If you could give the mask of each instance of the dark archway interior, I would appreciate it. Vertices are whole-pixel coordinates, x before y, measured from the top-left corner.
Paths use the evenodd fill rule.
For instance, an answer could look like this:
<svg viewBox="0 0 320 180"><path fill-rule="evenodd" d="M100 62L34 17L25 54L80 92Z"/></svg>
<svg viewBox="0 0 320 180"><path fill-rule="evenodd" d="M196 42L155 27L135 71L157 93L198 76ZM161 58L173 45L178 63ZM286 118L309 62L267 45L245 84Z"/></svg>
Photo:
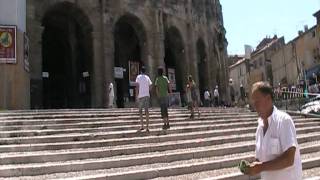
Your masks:
<svg viewBox="0 0 320 180"><path fill-rule="evenodd" d="M47 75L43 74L43 104L44 108L86 108L91 106L91 95L90 76L92 73L91 67L92 59L92 44L91 32L85 31L84 27L73 17L77 15L76 10L70 11L70 3L57 6L60 8L54 8L45 15L43 22L44 30L42 36L42 72L47 72ZM72 15L70 12L76 13ZM73 9L76 8L72 6Z"/></svg>
<svg viewBox="0 0 320 180"><path fill-rule="evenodd" d="M166 68L167 75L171 81L173 89L173 92L180 92L181 98L182 103L184 104L184 83L182 82L185 82L183 78L187 78L188 77L183 77L184 73L183 68L186 67L184 56L184 49L183 42L181 36L179 32L176 28L172 27L166 31L165 38L165 56L164 60ZM169 69L174 70L174 76L175 74L174 80L172 80Z"/></svg>
<svg viewBox="0 0 320 180"><path fill-rule="evenodd" d="M206 71L207 67L206 62L206 54L205 45L202 39L199 39L197 42L197 54L198 70L199 84L199 88L200 98L203 103L204 101L204 93L205 89L209 88L206 83Z"/></svg>
<svg viewBox="0 0 320 180"><path fill-rule="evenodd" d="M126 102L135 102L135 87L129 82L134 82L136 77L132 75L129 77L130 70L129 69L129 62L133 62L138 65L139 69L144 65L141 59L142 58L141 53L142 52L141 47L141 40L138 38L142 30L138 32L135 28L135 26L131 25L132 21L130 21L131 17L123 16L125 17L120 18L116 24L114 33L115 39L114 46L115 44L115 67L121 67L126 70L123 74L123 79L118 78L115 79L117 96L116 101L117 107L121 108L125 107ZM139 25L138 28L139 30Z"/></svg>

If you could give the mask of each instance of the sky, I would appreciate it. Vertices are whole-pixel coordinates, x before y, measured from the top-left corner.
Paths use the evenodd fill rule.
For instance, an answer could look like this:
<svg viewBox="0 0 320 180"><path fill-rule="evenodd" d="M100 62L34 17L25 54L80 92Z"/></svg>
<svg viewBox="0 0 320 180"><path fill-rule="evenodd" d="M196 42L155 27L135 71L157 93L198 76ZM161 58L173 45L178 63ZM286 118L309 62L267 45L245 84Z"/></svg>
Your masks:
<svg viewBox="0 0 320 180"><path fill-rule="evenodd" d="M310 28L316 25L316 18L312 15L320 9L320 0L220 0L222 7L224 22L224 26L226 30L226 37L228 41L228 55L244 54L244 45L246 44L251 45L254 49L262 39L268 36L272 38L275 34L279 37L284 36L286 43L297 37L299 30L303 30L305 24Z"/></svg>

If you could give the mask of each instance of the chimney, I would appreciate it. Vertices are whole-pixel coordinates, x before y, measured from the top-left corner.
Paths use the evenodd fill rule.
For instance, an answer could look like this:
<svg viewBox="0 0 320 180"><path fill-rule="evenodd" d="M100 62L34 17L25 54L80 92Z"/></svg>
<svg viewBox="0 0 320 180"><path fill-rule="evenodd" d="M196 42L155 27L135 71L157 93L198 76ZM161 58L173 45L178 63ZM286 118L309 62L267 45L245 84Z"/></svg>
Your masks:
<svg viewBox="0 0 320 180"><path fill-rule="evenodd" d="M308 25L304 25L304 31L307 32L308 30Z"/></svg>

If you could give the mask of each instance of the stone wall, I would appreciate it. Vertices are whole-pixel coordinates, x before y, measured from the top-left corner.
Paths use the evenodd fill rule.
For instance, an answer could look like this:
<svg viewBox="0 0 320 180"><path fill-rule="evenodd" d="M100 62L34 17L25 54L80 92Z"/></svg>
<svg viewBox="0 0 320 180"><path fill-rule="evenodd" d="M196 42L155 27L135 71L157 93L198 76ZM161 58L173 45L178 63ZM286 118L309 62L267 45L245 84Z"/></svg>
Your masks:
<svg viewBox="0 0 320 180"><path fill-rule="evenodd" d="M180 37L181 54L178 55L181 70L182 84L185 84L187 75L191 74L195 77L195 81L199 82L199 74L204 78L201 79L202 87L208 87L211 91L218 84L221 89L222 97L227 101L227 93L223 94L227 88L227 79L226 48L225 31L223 25L221 6L218 0L107 0L103 1L99 0L71 0L67 1L59 0L27 0L27 31L31 39L31 96L33 108L41 108L43 99L42 86L42 47L43 19L48 11L58 4L68 2L74 5L69 11L70 17L79 16L78 10L89 22L85 22L79 18L75 20L83 26L88 23L91 28L92 40L92 68L90 73L91 79L91 107L104 107L107 100L106 95L106 82L114 82L113 70L115 61L114 32L117 24L121 18L128 22L134 29L139 39L141 52L141 60L148 68L148 73L153 81L156 75L156 68L160 65L164 66L166 33L172 30L177 31ZM200 60L197 48L197 41L204 45L203 55ZM199 61L203 61L204 65L204 69L198 70Z"/></svg>

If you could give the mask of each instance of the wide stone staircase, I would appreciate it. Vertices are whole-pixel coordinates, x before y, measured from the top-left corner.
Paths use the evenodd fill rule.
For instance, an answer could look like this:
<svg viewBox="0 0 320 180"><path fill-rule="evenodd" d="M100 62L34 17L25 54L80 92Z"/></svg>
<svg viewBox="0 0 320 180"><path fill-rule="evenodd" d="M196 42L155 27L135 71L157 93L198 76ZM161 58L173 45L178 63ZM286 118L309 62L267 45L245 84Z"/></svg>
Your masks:
<svg viewBox="0 0 320 180"><path fill-rule="evenodd" d="M237 167L238 162L243 159L251 161L254 159L255 139L255 132L257 124L257 115L244 109L232 108L201 108L201 116L192 120L188 119L189 114L186 109L170 109L169 113L171 125L170 130L162 130L162 122L159 109L155 108L150 111L150 132L138 132L139 126L138 109L100 109L66 110L16 111L0 111L0 179L77 179L81 180L90 179L126 180L145 179L237 179L259 179L259 176L251 177L241 174ZM304 178L320 179L320 118L308 118L298 115L293 115L302 157Z"/></svg>

